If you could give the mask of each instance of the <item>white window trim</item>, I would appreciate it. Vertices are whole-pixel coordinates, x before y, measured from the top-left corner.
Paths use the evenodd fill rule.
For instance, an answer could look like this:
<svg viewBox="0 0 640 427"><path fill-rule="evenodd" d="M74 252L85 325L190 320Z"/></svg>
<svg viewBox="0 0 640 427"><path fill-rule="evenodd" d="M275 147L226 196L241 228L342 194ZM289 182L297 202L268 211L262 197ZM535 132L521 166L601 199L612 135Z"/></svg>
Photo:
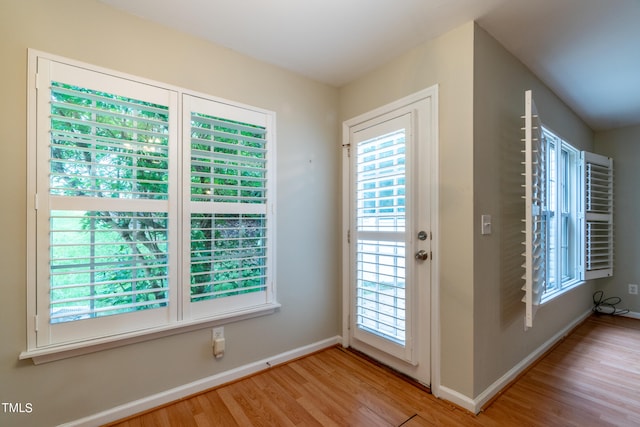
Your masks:
<svg viewBox="0 0 640 427"><path fill-rule="evenodd" d="M174 324L151 329L123 334L116 336L100 338L85 342L80 342L24 351L19 356L19 360L31 359L36 365L119 347L192 331L223 325L234 322L272 314L278 311L282 305L274 301L270 304L238 311L231 316L227 314L191 321L183 321L178 324Z"/></svg>
<svg viewBox="0 0 640 427"><path fill-rule="evenodd" d="M562 282L554 289L544 291L541 297L540 304L542 306L557 297L586 283L584 279L584 259L583 228L581 225L583 222L583 214L581 206L585 194L581 184L581 162L580 160L582 151L576 148L560 136L554 131L543 125L542 126L542 134L548 133L555 139L556 151L556 164L560 164L560 154L565 147L574 157L575 169L573 178L575 181L572 186L576 193L572 205L575 212L572 216L576 222L575 227L578 233L574 238L575 252L572 256L576 259L571 265L576 268L575 275L572 279ZM559 253L561 241L559 230L555 233L556 263L561 266L560 254ZM561 196L559 191L556 191L556 209L559 213L561 209ZM560 173L556 173L556 180L560 179ZM557 170L560 171L560 165Z"/></svg>
<svg viewBox="0 0 640 427"><path fill-rule="evenodd" d="M275 140L275 113L270 111L216 97L209 95L77 61L32 49L28 49L27 133L27 243L26 281L27 289L27 350L19 354L19 359L31 359L37 364L158 338L274 313L281 307L276 298L275 222ZM271 223L269 232L271 239L269 247L269 277L267 297L265 301L251 306L245 306L232 312L214 313L210 316L194 319L185 318L180 305L176 317L163 325L116 335L38 347L37 342L37 297L36 276L37 272L36 251L37 190L36 173L37 132L35 124L37 117L37 68L38 58L64 63L76 67L85 68L98 73L103 73L176 92L179 99L178 103L180 107L182 95L186 95L261 113L266 115L271 125L269 139L273 147L270 151L270 157L267 171L272 184L269 190L269 201L267 209ZM181 295L181 288L175 298L181 304L184 299ZM181 240L179 232L177 240L177 246L189 243ZM176 126L180 134L181 125ZM176 112L180 116L180 108ZM179 211L178 218L183 215ZM181 172L178 179L182 180Z"/></svg>
<svg viewBox="0 0 640 427"><path fill-rule="evenodd" d="M586 281L581 279L576 279L569 282L563 287L559 289L549 292L544 293L542 297L540 302L540 306L543 306L553 300L560 296L565 294L577 288L586 283Z"/></svg>

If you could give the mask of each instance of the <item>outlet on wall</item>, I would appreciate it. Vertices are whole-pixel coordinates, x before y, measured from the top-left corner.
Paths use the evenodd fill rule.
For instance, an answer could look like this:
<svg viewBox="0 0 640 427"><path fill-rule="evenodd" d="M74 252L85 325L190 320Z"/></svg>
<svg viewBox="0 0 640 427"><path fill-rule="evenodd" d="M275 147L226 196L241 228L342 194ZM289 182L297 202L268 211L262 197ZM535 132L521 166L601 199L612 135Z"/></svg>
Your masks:
<svg viewBox="0 0 640 427"><path fill-rule="evenodd" d="M225 338L224 337L224 327L215 327L217 328L213 328L212 334L212 338L215 343L216 338L217 339Z"/></svg>
<svg viewBox="0 0 640 427"><path fill-rule="evenodd" d="M629 294L636 295L638 294L638 284L629 284L628 286L628 290Z"/></svg>

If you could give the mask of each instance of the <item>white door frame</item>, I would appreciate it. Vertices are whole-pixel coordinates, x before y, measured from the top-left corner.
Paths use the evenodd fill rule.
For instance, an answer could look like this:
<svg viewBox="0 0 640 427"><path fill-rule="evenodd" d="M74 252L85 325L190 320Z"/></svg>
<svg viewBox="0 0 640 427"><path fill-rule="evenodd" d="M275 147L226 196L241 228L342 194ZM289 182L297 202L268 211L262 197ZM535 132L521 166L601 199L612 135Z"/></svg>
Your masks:
<svg viewBox="0 0 640 427"><path fill-rule="evenodd" d="M438 202L439 196L438 117L438 86L434 85L418 92L343 122L342 139L343 156L342 161L342 201L343 205L342 214L342 255L343 259L342 278L342 346L349 346L350 334L351 282L350 249L349 239L350 235L350 179L351 175L350 156L350 129L359 124L426 99L430 100L430 117L425 119L430 121L425 129L424 123L418 126L419 131L428 131L429 149L430 192L431 222L431 230L433 234L431 243L432 257L431 265L430 322L430 386L433 394L439 397L440 381L440 359L439 270L439 207Z"/></svg>

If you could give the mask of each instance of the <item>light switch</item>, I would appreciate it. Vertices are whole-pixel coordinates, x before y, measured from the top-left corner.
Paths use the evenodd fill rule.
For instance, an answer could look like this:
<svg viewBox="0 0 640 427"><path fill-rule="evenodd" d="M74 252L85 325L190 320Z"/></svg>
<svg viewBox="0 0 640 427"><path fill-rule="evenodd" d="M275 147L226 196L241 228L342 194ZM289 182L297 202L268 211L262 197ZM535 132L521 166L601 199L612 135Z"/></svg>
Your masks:
<svg viewBox="0 0 640 427"><path fill-rule="evenodd" d="M484 235L488 235L492 233L492 222L491 215L488 215L484 214L486 215L481 215L481 234Z"/></svg>

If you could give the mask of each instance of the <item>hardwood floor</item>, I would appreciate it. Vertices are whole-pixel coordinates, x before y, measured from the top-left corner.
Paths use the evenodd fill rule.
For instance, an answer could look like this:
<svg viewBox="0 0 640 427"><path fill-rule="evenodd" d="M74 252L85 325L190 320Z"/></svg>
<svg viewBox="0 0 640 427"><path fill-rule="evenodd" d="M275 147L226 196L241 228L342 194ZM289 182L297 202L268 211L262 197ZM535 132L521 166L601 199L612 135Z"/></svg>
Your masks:
<svg viewBox="0 0 640 427"><path fill-rule="evenodd" d="M487 409L483 414L492 419L501 421L508 420L510 416L524 422L518 425L549 426L640 426L640 320L602 315L593 315L559 345L542 359Z"/></svg>
<svg viewBox="0 0 640 427"><path fill-rule="evenodd" d="M399 426L407 427L440 426L640 426L640 320L594 314L498 397L477 416L433 396L423 389L350 351L335 347L283 365L111 425L120 427L163 426L199 427L220 426Z"/></svg>

